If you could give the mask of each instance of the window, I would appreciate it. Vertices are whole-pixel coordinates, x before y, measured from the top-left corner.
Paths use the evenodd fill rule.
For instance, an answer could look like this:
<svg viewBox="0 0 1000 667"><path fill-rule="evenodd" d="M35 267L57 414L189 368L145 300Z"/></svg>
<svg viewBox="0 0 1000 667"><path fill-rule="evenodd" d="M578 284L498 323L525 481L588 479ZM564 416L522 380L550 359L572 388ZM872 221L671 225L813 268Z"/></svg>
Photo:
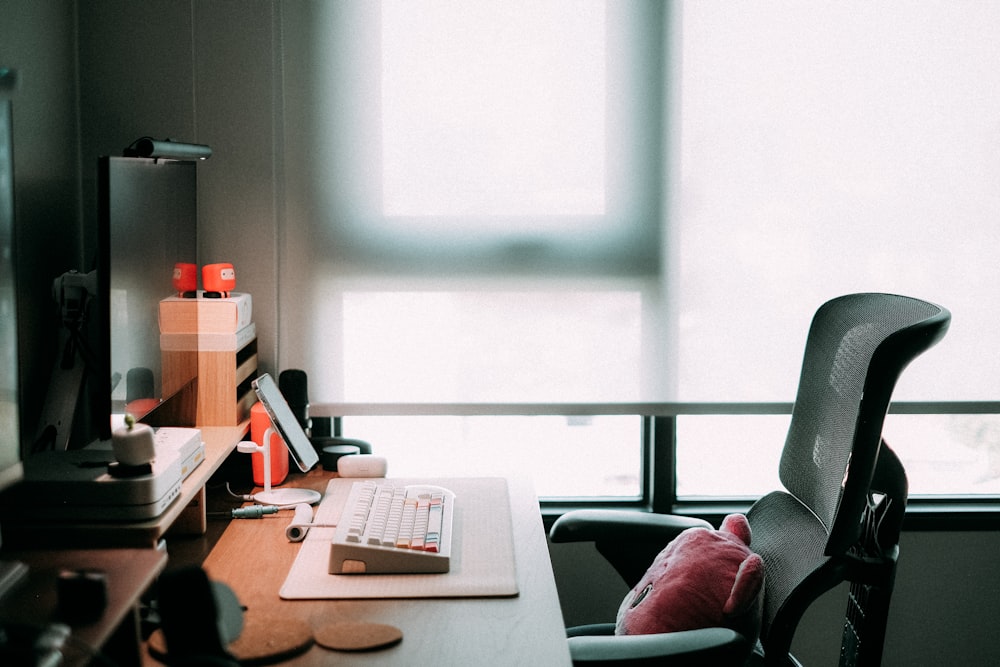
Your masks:
<svg viewBox="0 0 1000 667"><path fill-rule="evenodd" d="M280 367L308 369L312 402L484 403L635 401L667 388L662 262L664 5L657 1L579 3L572 0L360 2L282 4L283 60L283 233L280 237ZM434 460L437 474L520 466L531 455L556 473L535 484L543 494L637 498L642 492L643 421L638 417L506 416L500 417L346 418L345 434L372 439L382 452L391 448L395 473L414 474ZM447 433L451 448L434 438ZM607 462L595 466L595 451Z"/></svg>
<svg viewBox="0 0 1000 667"><path fill-rule="evenodd" d="M400 275L421 272L436 275L570 274L578 276L656 275L659 271L662 185L662 61L664 10L660 2L578 3L567 0L457 3L434 0L385 2L308 3L283 9L285 178L290 230L309 235L328 274Z"/></svg>
<svg viewBox="0 0 1000 667"><path fill-rule="evenodd" d="M990 149L1000 138L1000 91L983 83L1000 67L1000 49L990 29L1000 21L1000 8L973 3L854 2L804 6L786 3L744 4L684 3L678 19L681 38L673 222L678 270L680 398L693 401L791 401L809 318L820 302L853 290L905 293L942 304L953 312L953 325L943 341L907 368L894 395L897 401L942 401L920 409L937 414L892 414L887 421L886 437L907 465L913 494L996 494L997 477L987 462L994 448L995 415L941 414L968 408L947 402L996 400L1000 369L991 348L1000 315L1000 298L993 287L1000 279L1000 234L994 221L1000 216L1000 154ZM696 429L689 440L679 433L678 492L720 491L690 477L701 468L724 467L734 458L733 450L720 450L708 465L698 457L722 440L769 457L781 427L747 417Z"/></svg>
<svg viewBox="0 0 1000 667"><path fill-rule="evenodd" d="M663 383L657 370L665 355L649 342L664 339L661 255L663 36L665 13L660 2L605 3L564 0L466 3L386 0L374 2L300 3L282 7L284 66L284 233L281 238L281 366L309 368L311 393L317 401L562 401L634 400ZM300 330L283 323L305 321L312 326Z"/></svg>
<svg viewBox="0 0 1000 667"><path fill-rule="evenodd" d="M635 415L572 416L553 415L481 415L473 416L348 417L343 420L349 434L377 444L378 452L388 457L394 476L434 478L449 477L529 477L533 480L536 493L547 500L588 498L621 503L637 503L643 499L643 419Z"/></svg>
<svg viewBox="0 0 1000 667"><path fill-rule="evenodd" d="M387 0L382 3L382 202L384 215L438 219L482 230L483 216L498 218L512 215L542 226L566 225L567 216L602 216L605 212L607 61L607 32L605 7L601 2L480 2L474 11L460 10L454 1L417 2Z"/></svg>
<svg viewBox="0 0 1000 667"><path fill-rule="evenodd" d="M342 376L345 400L352 402L506 402L639 401L642 358L642 294L638 291L537 290L529 291L452 291L347 291L343 296L344 343Z"/></svg>
<svg viewBox="0 0 1000 667"><path fill-rule="evenodd" d="M905 400L989 400L995 397L1000 361L981 351L982 336L995 328L1000 298L984 286L1000 281L1000 234L993 223L1000 210L995 184L1000 176L1000 154L986 149L1000 134L994 119L1000 109L1000 92L982 84L1000 62L1000 50L987 27L1000 17L1000 9L968 5L853 2L806 8L773 3L751 8L694 3L684 4L676 212L679 228L682 396L691 400L785 401L798 369L789 335L804 337L808 317L819 303L842 292L871 290L901 292L938 302L952 310L956 320L944 343L909 369L896 396ZM752 355L761 361L741 382L719 385L715 368L730 368ZM727 346L731 331L741 331L749 338Z"/></svg>
<svg viewBox="0 0 1000 667"><path fill-rule="evenodd" d="M949 307L955 322L944 341L906 369L895 398L911 403L887 421L887 437L909 467L913 494L993 494L993 407L1000 361L987 352L1000 301L990 286L1000 282L998 212L1000 92L984 84L1000 66L1000 49L988 28L1000 22L1000 10L978 4L844 3L805 8L778 2L750 7L709 4L530 2L512 12L492 3L415 3L389 1L283 4L283 156L279 365L309 369L313 402L558 403L731 402L750 406L736 415L681 415L677 421L676 492L680 498L752 497L771 488L788 418L763 405L793 400L809 318L824 300L852 291L900 291ZM507 412L502 423L459 416L433 427L477 441L448 460L498 447L493 433L516 433L523 452L549 448L562 460L588 450L579 431L536 421L537 441ZM634 442L613 438L595 421L611 456L634 462ZM379 433L401 451L425 439L425 424L392 428L416 433L412 440ZM562 495L571 474L554 467L552 479L540 485ZM346 433L375 432L375 423L351 417ZM627 483L609 495L633 496L635 475L613 472ZM579 483L580 493L602 495L603 481Z"/></svg>

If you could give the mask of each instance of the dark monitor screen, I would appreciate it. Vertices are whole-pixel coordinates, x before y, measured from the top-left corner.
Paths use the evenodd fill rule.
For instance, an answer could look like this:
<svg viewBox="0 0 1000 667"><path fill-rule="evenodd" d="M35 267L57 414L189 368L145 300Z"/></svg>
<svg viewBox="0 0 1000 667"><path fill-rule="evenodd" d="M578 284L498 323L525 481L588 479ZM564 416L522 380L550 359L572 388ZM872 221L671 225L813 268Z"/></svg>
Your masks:
<svg viewBox="0 0 1000 667"><path fill-rule="evenodd" d="M14 239L13 166L11 103L6 99L0 81L0 489L6 488L22 478L23 472L21 458L16 298L14 259Z"/></svg>
<svg viewBox="0 0 1000 667"><path fill-rule="evenodd" d="M197 263L197 185L196 162L103 156L99 160L98 285L99 356L105 361L101 376L110 379L110 390L104 385L105 417L99 438L110 437L110 429L123 419L126 409L141 420L170 396L163 396L162 370L158 316L159 301L173 294L173 270L176 263Z"/></svg>

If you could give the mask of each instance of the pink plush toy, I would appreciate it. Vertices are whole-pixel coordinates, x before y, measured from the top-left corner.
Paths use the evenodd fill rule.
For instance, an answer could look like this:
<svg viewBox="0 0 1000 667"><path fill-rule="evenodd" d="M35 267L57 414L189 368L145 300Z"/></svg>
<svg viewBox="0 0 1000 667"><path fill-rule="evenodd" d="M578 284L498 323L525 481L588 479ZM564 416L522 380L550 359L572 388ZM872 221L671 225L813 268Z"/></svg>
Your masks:
<svg viewBox="0 0 1000 667"><path fill-rule="evenodd" d="M750 550L751 532L745 515L733 513L724 519L719 531L702 528L690 528L680 534L661 551L643 577L623 600L618 612L616 634L632 635L682 631L710 627L726 627L741 633L753 643L758 639L763 599L764 569L761 557Z"/></svg>

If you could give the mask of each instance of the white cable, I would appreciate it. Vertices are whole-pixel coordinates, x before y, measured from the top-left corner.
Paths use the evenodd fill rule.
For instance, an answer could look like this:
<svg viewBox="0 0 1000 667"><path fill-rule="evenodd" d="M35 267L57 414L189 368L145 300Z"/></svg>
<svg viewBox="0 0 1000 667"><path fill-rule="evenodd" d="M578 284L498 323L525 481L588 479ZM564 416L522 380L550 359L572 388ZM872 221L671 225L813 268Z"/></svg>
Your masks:
<svg viewBox="0 0 1000 667"><path fill-rule="evenodd" d="M320 523L292 523L286 529L286 535L291 542L298 542L304 540L309 528L336 528L338 524Z"/></svg>

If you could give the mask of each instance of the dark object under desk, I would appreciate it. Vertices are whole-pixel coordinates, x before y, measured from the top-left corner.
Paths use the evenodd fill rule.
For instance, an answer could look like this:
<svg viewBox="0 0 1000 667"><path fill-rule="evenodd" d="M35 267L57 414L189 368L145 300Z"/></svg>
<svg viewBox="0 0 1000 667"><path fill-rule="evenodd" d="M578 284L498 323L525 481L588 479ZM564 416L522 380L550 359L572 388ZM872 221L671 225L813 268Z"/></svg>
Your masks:
<svg viewBox="0 0 1000 667"><path fill-rule="evenodd" d="M63 666L89 665L96 654L105 657L113 664L128 665L140 663L142 650L139 625L139 599L165 567L168 555L161 549L69 549L65 550L5 550L3 558L18 559L29 566L28 576L0 600L0 626L17 633L37 631L55 624L68 624L72 633L62 648ZM83 570L104 573L106 600L94 619L72 619L60 613L57 589L59 574L64 570ZM93 664L106 664L95 659ZM5 661L0 652L0 664Z"/></svg>

